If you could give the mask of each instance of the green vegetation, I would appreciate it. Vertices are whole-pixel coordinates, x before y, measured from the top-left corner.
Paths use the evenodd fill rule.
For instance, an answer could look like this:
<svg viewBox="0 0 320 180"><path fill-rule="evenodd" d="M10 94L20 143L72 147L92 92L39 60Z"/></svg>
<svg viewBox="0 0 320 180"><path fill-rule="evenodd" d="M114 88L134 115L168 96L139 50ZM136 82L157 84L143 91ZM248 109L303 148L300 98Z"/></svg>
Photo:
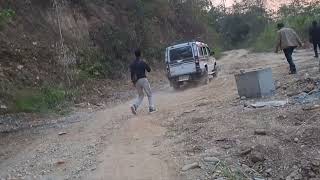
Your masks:
<svg viewBox="0 0 320 180"><path fill-rule="evenodd" d="M216 46L212 49L215 54L214 53L215 58L219 59L220 57L221 59L222 55L223 50L218 46Z"/></svg>
<svg viewBox="0 0 320 180"><path fill-rule="evenodd" d="M239 48L249 48L255 51L272 51L275 45L277 29L275 25L279 22L284 22L289 27L294 28L306 43L308 40L308 33L312 20L320 21L320 5L318 1L314 0L309 1L299 0L295 0L290 3L284 5L276 11L272 11L265 6L264 1L256 0L253 1L249 0L242 0L234 4L231 8L227 9L221 6L219 7L212 7L208 15L210 22L210 27L216 30L220 37L220 46L223 50Z"/></svg>
<svg viewBox="0 0 320 180"><path fill-rule="evenodd" d="M105 57L101 52L96 49L85 49L79 52L78 56L80 57L79 70L79 76L81 80L85 80L89 78L102 78L108 76L110 76L112 71L112 67L108 66L107 61L105 61Z"/></svg>
<svg viewBox="0 0 320 180"><path fill-rule="evenodd" d="M210 0L188 0L184 1L172 0L168 1L156 0L135 0L131 1L111 2L96 1L98 2L81 1L80 5L89 9L89 3L99 3L101 6L106 5L114 7L119 11L124 11L127 15L127 20L118 24L103 24L91 37L97 46L81 53L81 76L89 78L123 78L124 74L128 69L128 65L133 57L132 52L137 48L141 48L147 61L154 66L160 66L163 62L163 52L165 47L176 42L195 40L203 41L208 43L216 53L216 55L219 59L222 51L227 50L241 48L249 48L255 51L270 51L274 48L276 37L276 23L281 21L286 23L286 25L295 29L306 42L308 38L308 29L312 21L320 19L320 5L315 1L309 2L297 1L284 5L277 11L272 11L266 7L264 1L258 0L247 0L237 1L232 7L228 8L221 6L213 6Z"/></svg>
<svg viewBox="0 0 320 180"><path fill-rule="evenodd" d="M14 105L17 112L27 112L46 113L51 112L60 113L64 113L68 111L67 104L67 99L68 101L72 97L72 93L66 91L60 88L53 88L45 87L38 90L22 90L17 92Z"/></svg>
<svg viewBox="0 0 320 180"><path fill-rule="evenodd" d="M0 10L0 30L15 16L15 12L13 10L9 9L4 9L6 10Z"/></svg>
<svg viewBox="0 0 320 180"><path fill-rule="evenodd" d="M248 167L245 168L241 167L234 167L229 166L226 162L221 161L217 163L212 170L212 172L216 174L229 180L245 180L250 179L253 177L261 177L261 175L254 170Z"/></svg>
<svg viewBox="0 0 320 180"><path fill-rule="evenodd" d="M207 42L215 49L219 57L222 49L219 45L219 35L209 24L208 12L207 9L211 6L210 1L204 0L190 0L184 1L172 0L168 1L158 0L109 1L90 1L82 0L77 4L89 11L95 11L89 9L95 5L114 7L119 12L125 12L125 16L118 14L121 20L115 24L107 23L103 24L89 35L96 46L83 48L78 54L79 60L78 67L80 79L102 79L106 78L113 79L120 79L127 75L128 67L134 57L133 53L136 48L140 48L146 61L154 67L163 68L165 47L175 42L182 41L201 40Z"/></svg>
<svg viewBox="0 0 320 180"><path fill-rule="evenodd" d="M261 32L257 38L256 37L252 43L251 41L251 49L256 52L270 51L274 50L276 39L277 38L276 35L277 35L275 31L276 25L274 24L269 24L263 32Z"/></svg>
<svg viewBox="0 0 320 180"><path fill-rule="evenodd" d="M259 26L265 27L261 30L263 31L259 30L257 34L250 39L248 45L252 50L261 52L262 51L268 51L273 50L275 46L276 36L276 24L279 22L283 22L288 27L290 27L297 31L297 32L301 37L304 42L308 42L309 39L308 34L312 21L317 20L320 24L320 4L316 1L310 1L306 2L302 0L298 1L291 1L293 2L282 6L277 12L269 12L263 15L269 20Z"/></svg>

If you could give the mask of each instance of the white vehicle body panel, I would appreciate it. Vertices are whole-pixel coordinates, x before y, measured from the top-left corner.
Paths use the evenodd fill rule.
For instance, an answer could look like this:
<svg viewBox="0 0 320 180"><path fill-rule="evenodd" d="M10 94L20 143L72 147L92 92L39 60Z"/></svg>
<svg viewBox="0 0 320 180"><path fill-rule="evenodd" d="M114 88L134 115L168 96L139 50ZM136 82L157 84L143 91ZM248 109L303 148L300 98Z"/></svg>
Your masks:
<svg viewBox="0 0 320 180"><path fill-rule="evenodd" d="M188 43L178 44L167 48L165 54L165 61L167 65L167 69L169 78L178 77L178 81L186 81L189 79L183 75L201 74L204 72L208 72L208 74L212 74L215 70L216 61L214 57L210 55L210 50L206 44L199 42L190 42Z"/></svg>

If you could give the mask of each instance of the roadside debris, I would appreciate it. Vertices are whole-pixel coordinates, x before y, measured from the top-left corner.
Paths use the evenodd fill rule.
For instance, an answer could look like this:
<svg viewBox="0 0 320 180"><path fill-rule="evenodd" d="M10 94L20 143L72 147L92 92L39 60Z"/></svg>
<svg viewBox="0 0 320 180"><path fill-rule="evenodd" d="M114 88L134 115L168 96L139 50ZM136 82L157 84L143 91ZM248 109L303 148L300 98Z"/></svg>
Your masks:
<svg viewBox="0 0 320 180"><path fill-rule="evenodd" d="M244 149L239 152L240 157L241 156L245 156L251 153L252 149L253 148L246 148L248 149Z"/></svg>
<svg viewBox="0 0 320 180"><path fill-rule="evenodd" d="M285 106L288 102L288 100L284 101L274 101L258 102L254 103L250 105L252 108L256 108L271 107L281 107Z"/></svg>
<svg viewBox="0 0 320 180"><path fill-rule="evenodd" d="M262 136L267 135L267 134L266 130L262 129L258 129L254 131L254 134L257 135L261 135Z"/></svg>
<svg viewBox="0 0 320 180"><path fill-rule="evenodd" d="M182 113L182 115L188 114L196 111L196 109L190 109L192 110L187 110Z"/></svg>
<svg viewBox="0 0 320 180"><path fill-rule="evenodd" d="M152 152L151 154L152 156L156 156L160 155L160 152Z"/></svg>
<svg viewBox="0 0 320 180"><path fill-rule="evenodd" d="M317 91L312 91L312 93L309 93L303 92L295 96L293 96L293 99L295 103L303 104L307 104L315 102L320 100L320 92L319 90Z"/></svg>
<svg viewBox="0 0 320 180"><path fill-rule="evenodd" d="M314 105L310 106L308 106L301 108L305 111L311 111L316 110L320 108L320 105Z"/></svg>
<svg viewBox="0 0 320 180"><path fill-rule="evenodd" d="M61 165L65 164L65 161L61 160L60 160L56 162L57 165Z"/></svg>
<svg viewBox="0 0 320 180"><path fill-rule="evenodd" d="M90 171L94 171L98 168L94 167L90 169Z"/></svg>
<svg viewBox="0 0 320 180"><path fill-rule="evenodd" d="M263 178L259 178L255 177L254 180L266 180Z"/></svg>
<svg viewBox="0 0 320 180"><path fill-rule="evenodd" d="M250 156L250 160L254 163L256 163L265 161L265 157L264 156L261 152L255 152L257 151L253 152L252 152Z"/></svg>
<svg viewBox="0 0 320 180"><path fill-rule="evenodd" d="M281 120L287 119L289 117L285 115L279 115L277 118Z"/></svg>
<svg viewBox="0 0 320 180"><path fill-rule="evenodd" d="M22 65L18 65L17 68L19 70L21 70L25 67Z"/></svg>
<svg viewBox="0 0 320 180"><path fill-rule="evenodd" d="M7 108L7 106L5 105L0 105L0 109L2 109L6 110Z"/></svg>
<svg viewBox="0 0 320 180"><path fill-rule="evenodd" d="M200 167L199 163L195 162L194 163L185 165L182 169L182 171L187 171L193 169L200 168Z"/></svg>
<svg viewBox="0 0 320 180"><path fill-rule="evenodd" d="M300 172L302 170L297 169L293 171L290 175L286 177L286 180L297 180L302 179L302 176Z"/></svg>
<svg viewBox="0 0 320 180"><path fill-rule="evenodd" d="M214 157L206 157L203 159L205 162L216 163L220 162L220 160L218 158Z"/></svg>
<svg viewBox="0 0 320 180"><path fill-rule="evenodd" d="M205 102L202 102L196 105L196 107L200 107L209 105L213 102L207 101L203 101Z"/></svg>
<svg viewBox="0 0 320 180"><path fill-rule="evenodd" d="M59 132L58 135L61 136L67 134L67 132Z"/></svg>

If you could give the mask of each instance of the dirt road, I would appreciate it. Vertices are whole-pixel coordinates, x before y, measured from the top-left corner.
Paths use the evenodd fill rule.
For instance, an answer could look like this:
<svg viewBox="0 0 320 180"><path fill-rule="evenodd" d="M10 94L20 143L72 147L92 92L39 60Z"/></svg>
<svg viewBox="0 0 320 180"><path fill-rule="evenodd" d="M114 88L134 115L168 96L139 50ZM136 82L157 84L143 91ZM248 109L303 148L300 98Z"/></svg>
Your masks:
<svg viewBox="0 0 320 180"><path fill-rule="evenodd" d="M293 104L284 108L274 108L252 109L243 107L243 103L251 103L250 99L242 101L238 98L233 75L241 69L264 67L272 67L278 86L277 94L273 99L288 99L286 90L291 88L290 83L294 84L305 77L318 77L318 62L312 58L312 51L298 51L295 57L299 70L299 74L292 76L288 75L288 68L282 54L251 54L244 50L228 51L226 56L217 62L221 65L221 72L209 85L195 88L189 88L174 93L169 87L156 93L156 100L159 112L149 115L144 106L136 117L131 115L129 109L130 102L93 113L78 113L67 118L66 123L61 123L52 127L41 127L24 131L1 134L0 141L0 176L4 179L102 179L113 180L168 180L191 179L214 179L220 178L233 179L242 176L246 178L253 177L270 177L276 179L286 177L296 171L295 177L304 176L304 169L303 159L309 166L309 158L320 158L319 152L315 150L320 142L320 134L311 129L312 139L303 132L299 136L291 130L300 127L307 130L305 124L312 123L312 127L320 128L316 121L296 124L293 121L319 117L312 112L305 112L301 110L301 106ZM220 162L213 167L203 161L203 157L218 157ZM182 172L183 165L198 162L201 167ZM253 131L259 128L267 131L266 136L255 136ZM320 171L312 170L311 176L318 177ZM246 154L239 156L239 152L248 149ZM252 156L256 156L256 160L252 161ZM265 156L259 158L259 153ZM237 167L242 174L237 173ZM279 115L284 116L280 121ZM68 119L77 119L69 122Z"/></svg>

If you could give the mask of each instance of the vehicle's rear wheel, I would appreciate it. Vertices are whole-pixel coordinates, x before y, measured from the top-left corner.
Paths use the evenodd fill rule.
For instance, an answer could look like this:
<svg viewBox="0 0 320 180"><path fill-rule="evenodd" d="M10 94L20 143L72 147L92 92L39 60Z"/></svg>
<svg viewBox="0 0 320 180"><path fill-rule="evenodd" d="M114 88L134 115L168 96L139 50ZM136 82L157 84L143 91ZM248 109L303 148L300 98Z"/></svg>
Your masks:
<svg viewBox="0 0 320 180"><path fill-rule="evenodd" d="M180 89L180 83L175 81L170 81L171 88L172 87L174 87L172 88L176 90Z"/></svg>

